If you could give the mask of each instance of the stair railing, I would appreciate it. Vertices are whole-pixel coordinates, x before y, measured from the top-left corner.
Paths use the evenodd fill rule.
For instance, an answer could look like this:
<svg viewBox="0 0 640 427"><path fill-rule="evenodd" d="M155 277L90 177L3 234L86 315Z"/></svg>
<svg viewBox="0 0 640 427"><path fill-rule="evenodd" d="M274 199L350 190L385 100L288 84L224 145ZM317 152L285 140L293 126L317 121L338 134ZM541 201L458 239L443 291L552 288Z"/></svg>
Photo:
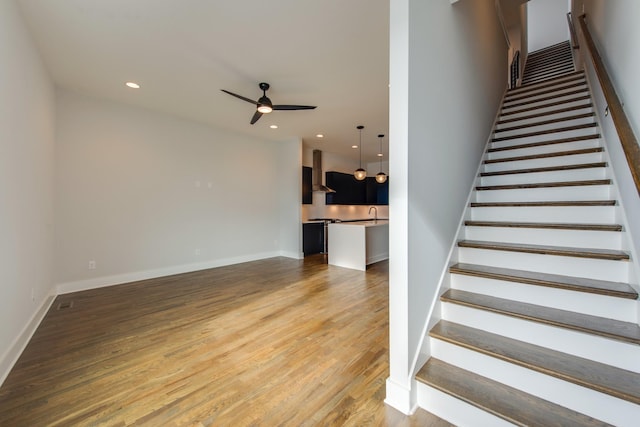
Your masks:
<svg viewBox="0 0 640 427"><path fill-rule="evenodd" d="M580 25L588 51L605 98L615 127L618 135L632 176L639 195L640 195L640 146L627 117L624 111L623 106L616 92L605 66L587 26L586 19L586 14L580 15Z"/></svg>
<svg viewBox="0 0 640 427"><path fill-rule="evenodd" d="M573 49L579 49L579 43L576 31L573 22L572 15L571 11L567 13L567 18L570 34Z"/></svg>
<svg viewBox="0 0 640 427"><path fill-rule="evenodd" d="M512 89L516 87L518 83L520 76L520 51L518 50L514 53L510 68L510 88Z"/></svg>

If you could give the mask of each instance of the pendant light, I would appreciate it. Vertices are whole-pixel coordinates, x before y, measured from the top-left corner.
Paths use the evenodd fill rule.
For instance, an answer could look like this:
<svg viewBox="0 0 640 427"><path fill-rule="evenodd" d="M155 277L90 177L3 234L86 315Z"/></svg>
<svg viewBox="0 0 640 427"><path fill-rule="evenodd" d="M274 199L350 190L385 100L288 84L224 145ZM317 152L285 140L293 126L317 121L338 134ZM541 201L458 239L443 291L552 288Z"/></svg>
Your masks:
<svg viewBox="0 0 640 427"><path fill-rule="evenodd" d="M380 171L376 176L375 178L377 182L381 184L385 183L387 179L387 175L383 172L382 171L382 158L383 154L382 147L382 140L384 136L384 134L379 134L378 136L380 140L380 150L378 155L380 156Z"/></svg>
<svg viewBox="0 0 640 427"><path fill-rule="evenodd" d="M356 127L359 131L359 141L360 141L359 145L360 153L359 168L354 172L354 176L356 180L361 181L365 179L366 177L366 172L367 171L362 168L362 130L365 126L360 125Z"/></svg>

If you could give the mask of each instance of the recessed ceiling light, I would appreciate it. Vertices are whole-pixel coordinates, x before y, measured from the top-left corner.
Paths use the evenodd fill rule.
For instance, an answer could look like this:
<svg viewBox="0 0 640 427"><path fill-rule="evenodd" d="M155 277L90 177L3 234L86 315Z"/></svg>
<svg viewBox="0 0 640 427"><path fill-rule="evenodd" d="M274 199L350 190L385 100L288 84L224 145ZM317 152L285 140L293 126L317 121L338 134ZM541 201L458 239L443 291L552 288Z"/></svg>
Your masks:
<svg viewBox="0 0 640 427"><path fill-rule="evenodd" d="M316 137L318 138L322 138L325 136L322 134L317 134Z"/></svg>
<svg viewBox="0 0 640 427"><path fill-rule="evenodd" d="M357 149L358 147L358 145L352 145L352 147L350 148Z"/></svg>
<svg viewBox="0 0 640 427"><path fill-rule="evenodd" d="M140 85L134 82L126 82L125 85L130 88L139 89L140 87Z"/></svg>
<svg viewBox="0 0 640 427"><path fill-rule="evenodd" d="M273 124L269 126L271 127L269 128L273 129L277 129L278 127L277 125Z"/></svg>

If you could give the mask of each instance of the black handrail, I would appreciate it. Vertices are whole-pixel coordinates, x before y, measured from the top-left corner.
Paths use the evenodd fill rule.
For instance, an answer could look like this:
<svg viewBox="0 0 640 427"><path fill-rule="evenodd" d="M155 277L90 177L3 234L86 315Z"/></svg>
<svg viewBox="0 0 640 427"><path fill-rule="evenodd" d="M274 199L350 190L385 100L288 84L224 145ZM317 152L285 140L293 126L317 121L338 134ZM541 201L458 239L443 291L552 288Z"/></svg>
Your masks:
<svg viewBox="0 0 640 427"><path fill-rule="evenodd" d="M515 88L520 77L520 52L518 49L514 54L510 67L510 87L511 89Z"/></svg>

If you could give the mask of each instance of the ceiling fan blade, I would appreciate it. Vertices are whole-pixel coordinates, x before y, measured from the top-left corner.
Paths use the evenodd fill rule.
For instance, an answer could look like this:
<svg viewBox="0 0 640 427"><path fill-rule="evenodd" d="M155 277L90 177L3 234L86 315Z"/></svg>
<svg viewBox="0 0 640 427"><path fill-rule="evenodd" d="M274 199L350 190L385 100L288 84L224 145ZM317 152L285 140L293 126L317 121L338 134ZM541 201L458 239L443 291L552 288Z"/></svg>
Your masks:
<svg viewBox="0 0 640 427"><path fill-rule="evenodd" d="M263 114L262 112L256 111L253 116L250 123L252 125L258 121L261 117Z"/></svg>
<svg viewBox="0 0 640 427"><path fill-rule="evenodd" d="M317 107L315 106L294 105L273 105L273 110L305 110L314 109Z"/></svg>
<svg viewBox="0 0 640 427"><path fill-rule="evenodd" d="M259 104L255 101L245 97L231 92L223 89L221 89L221 91L245 101L250 103L254 105L258 105Z"/></svg>

